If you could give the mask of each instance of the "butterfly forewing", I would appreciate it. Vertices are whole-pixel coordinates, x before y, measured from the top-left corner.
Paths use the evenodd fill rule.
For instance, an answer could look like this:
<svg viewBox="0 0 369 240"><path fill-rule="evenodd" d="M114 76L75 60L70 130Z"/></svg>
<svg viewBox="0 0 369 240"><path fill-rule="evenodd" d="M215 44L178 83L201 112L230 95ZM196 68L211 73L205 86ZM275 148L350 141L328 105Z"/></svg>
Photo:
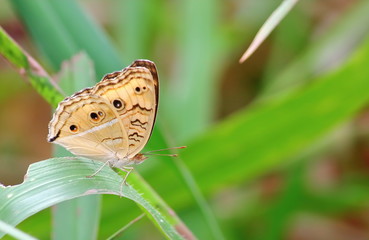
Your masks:
<svg viewBox="0 0 369 240"><path fill-rule="evenodd" d="M153 126L156 114L157 104L157 99L156 95L157 91L153 77L149 69L142 67L129 67L124 69L121 74L116 74L112 79L109 75L109 79L103 81L96 86L96 90L92 93L106 99L117 111L123 124L128 137L128 158L131 158L140 152L149 139Z"/></svg>

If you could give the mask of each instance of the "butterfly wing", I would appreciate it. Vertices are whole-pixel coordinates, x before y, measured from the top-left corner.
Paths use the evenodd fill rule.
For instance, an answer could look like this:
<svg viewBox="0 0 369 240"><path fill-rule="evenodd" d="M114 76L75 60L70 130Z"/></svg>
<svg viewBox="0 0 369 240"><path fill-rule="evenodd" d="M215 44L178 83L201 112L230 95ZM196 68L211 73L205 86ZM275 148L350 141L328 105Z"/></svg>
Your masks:
<svg viewBox="0 0 369 240"><path fill-rule="evenodd" d="M56 143L61 145L74 154L96 160L106 161L123 157L127 154L123 149L128 149L127 135L123 128L122 122L119 120L118 113L111 107L110 103L99 97L84 93L86 94L76 94L71 97L66 99L60 103L52 119L49 124L49 130L48 141Z"/></svg>
<svg viewBox="0 0 369 240"><path fill-rule="evenodd" d="M135 155L141 151L147 142L151 134L155 120L158 104L158 80L156 68L153 62L146 60L136 60L133 64L119 72L117 72L106 75L102 81L96 85L92 94L104 98L117 111L122 122L126 133L128 143L127 154L127 159L132 159Z"/></svg>

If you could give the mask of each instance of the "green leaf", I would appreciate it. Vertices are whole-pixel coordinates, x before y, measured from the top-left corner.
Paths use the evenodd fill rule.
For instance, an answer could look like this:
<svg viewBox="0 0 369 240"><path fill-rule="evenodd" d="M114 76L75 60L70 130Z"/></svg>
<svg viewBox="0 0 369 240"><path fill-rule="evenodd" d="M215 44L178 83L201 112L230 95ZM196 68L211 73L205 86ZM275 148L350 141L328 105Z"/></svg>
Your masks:
<svg viewBox="0 0 369 240"><path fill-rule="evenodd" d="M133 173L128 180L128 182L134 182L135 187L123 185L121 190L122 178L109 167L103 168L95 177L91 178L86 177L95 172L103 163L91 161L92 160L73 158L55 158L35 163L30 166L26 176L25 182L16 186L0 187L0 219L4 220L11 225L16 225L31 215L55 204L61 202L78 197L94 194L113 194L131 199L141 206L146 213L151 215L165 235L170 239L184 239L177 230L186 230L185 233L189 233L177 217L158 201L150 188L142 179L138 180L139 176Z"/></svg>
<svg viewBox="0 0 369 240"><path fill-rule="evenodd" d="M204 192L210 193L222 186L237 182L242 182L253 179L273 169L282 167L291 160L304 154L321 139L345 122L350 120L368 103L369 95L366 88L369 84L367 63L369 59L369 43L367 40L346 65L332 73L321 77L309 85L294 91L287 95L274 98L252 106L232 116L219 124L205 134L187 144L188 148L180 154ZM155 176L154 184L163 185L162 194L171 194L171 201L182 202L189 201L188 197L183 192L177 191L177 187L168 182L161 176Z"/></svg>
<svg viewBox="0 0 369 240"><path fill-rule="evenodd" d="M176 140L183 141L187 140L196 135L203 133L213 118L215 113L216 95L217 88L220 77L220 56L224 52L217 51L220 44L218 24L221 6L218 1L208 0L199 1L195 0L180 1L180 19L179 24L174 27L180 29L178 34L177 53L177 59L174 63L175 74L171 78L170 85L165 93L163 97L166 101L160 102L166 109L167 126L171 128Z"/></svg>

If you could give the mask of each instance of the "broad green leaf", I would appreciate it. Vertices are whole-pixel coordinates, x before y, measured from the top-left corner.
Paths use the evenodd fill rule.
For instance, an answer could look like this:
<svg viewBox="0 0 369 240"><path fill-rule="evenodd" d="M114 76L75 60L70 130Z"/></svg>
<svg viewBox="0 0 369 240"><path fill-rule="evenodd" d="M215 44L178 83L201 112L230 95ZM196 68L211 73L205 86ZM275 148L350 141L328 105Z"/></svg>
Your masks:
<svg viewBox="0 0 369 240"><path fill-rule="evenodd" d="M121 189L122 178L108 167L103 168L94 178L86 178L102 165L102 163L85 159L71 158L56 158L35 163L31 165L27 173L24 183L14 186L1 187L0 190L0 219L2 219L12 226L16 225L28 217L41 210L61 202L78 197L94 194L113 194L133 200L148 214L152 217L166 236L170 239L184 239L178 232L179 230L183 234L191 234L179 220L179 219L173 216L173 212L168 210L157 198L148 185L141 179L138 180L139 176L133 173L128 180L129 183L135 182L135 189L130 185L123 185Z"/></svg>

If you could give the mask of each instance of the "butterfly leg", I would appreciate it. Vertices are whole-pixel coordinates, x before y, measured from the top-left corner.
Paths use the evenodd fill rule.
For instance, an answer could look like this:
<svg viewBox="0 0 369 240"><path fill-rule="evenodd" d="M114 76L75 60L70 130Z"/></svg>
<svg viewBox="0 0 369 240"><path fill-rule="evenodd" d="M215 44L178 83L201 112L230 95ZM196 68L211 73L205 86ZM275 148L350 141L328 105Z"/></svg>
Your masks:
<svg viewBox="0 0 369 240"><path fill-rule="evenodd" d="M91 175L85 177L89 178L92 178L93 177L98 173L108 164L109 164L109 161L106 161L102 166L97 169L97 171L96 171Z"/></svg>
<svg viewBox="0 0 369 240"><path fill-rule="evenodd" d="M123 180L122 184L123 184L127 185L126 181L128 177L133 170L135 168L131 167L122 167L121 169L127 173Z"/></svg>
<svg viewBox="0 0 369 240"><path fill-rule="evenodd" d="M126 181L129 175L133 170L135 168L131 167L123 167L120 169L127 173L122 182L120 188L121 193L122 193L123 185L127 185L126 186L128 185Z"/></svg>

